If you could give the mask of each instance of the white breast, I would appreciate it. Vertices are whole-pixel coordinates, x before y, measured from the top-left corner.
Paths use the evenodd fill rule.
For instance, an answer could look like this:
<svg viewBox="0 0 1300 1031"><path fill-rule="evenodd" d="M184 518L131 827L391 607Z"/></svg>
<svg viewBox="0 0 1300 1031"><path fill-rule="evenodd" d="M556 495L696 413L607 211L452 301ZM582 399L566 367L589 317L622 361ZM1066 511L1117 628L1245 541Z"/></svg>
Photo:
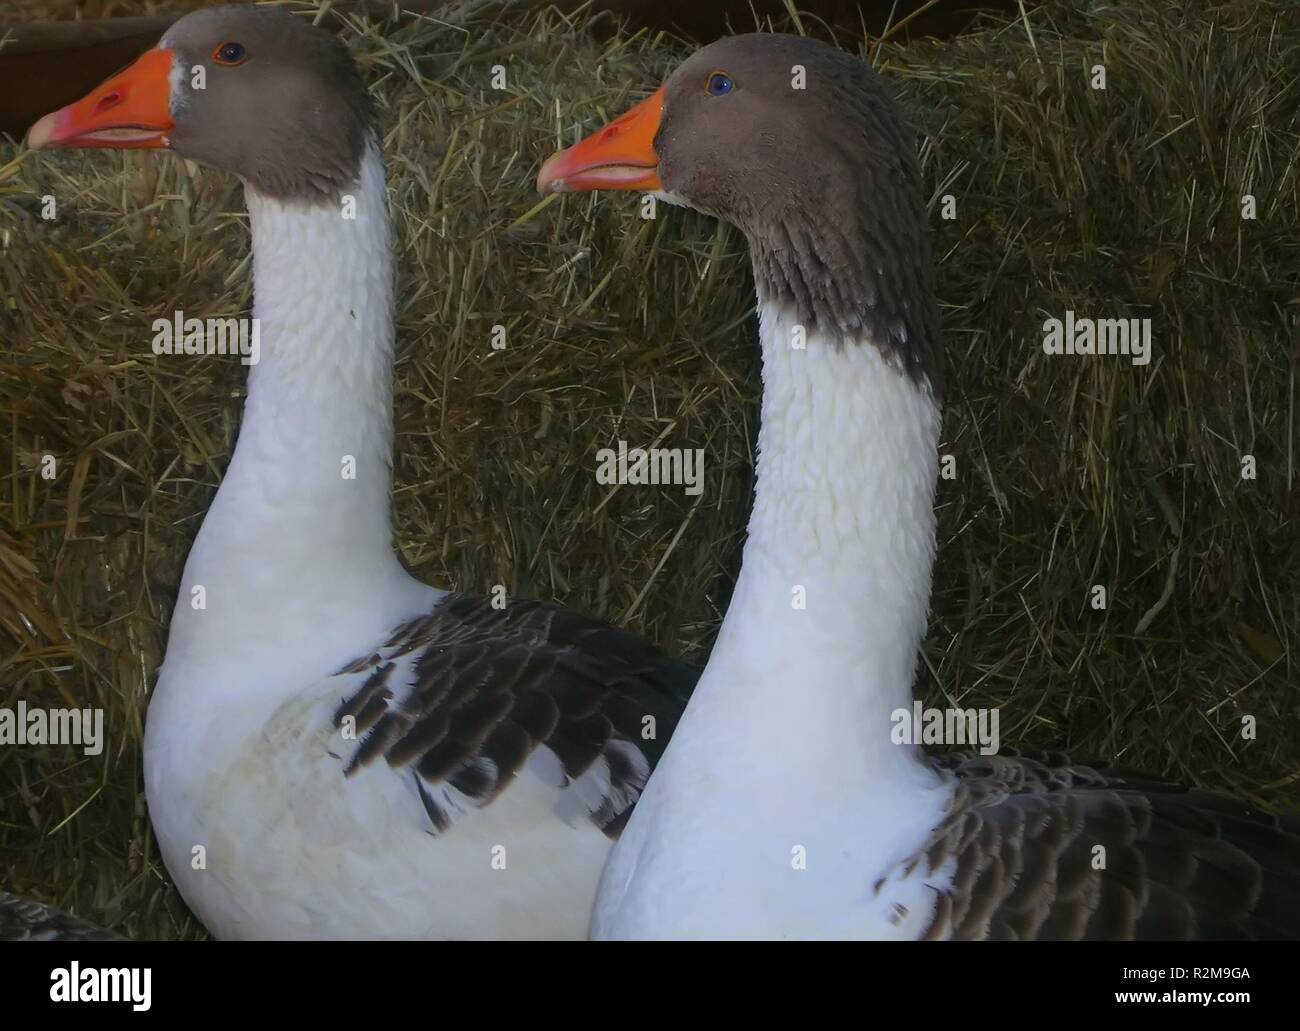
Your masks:
<svg viewBox="0 0 1300 1031"><path fill-rule="evenodd" d="M211 721L180 726L162 713L168 741L150 748L150 797L166 800L152 813L165 860L189 905L216 937L245 939L390 938L579 938L585 934L594 889L611 843L588 821L563 822L556 814L554 785L527 771L491 805L469 815L444 836L433 836L411 781L378 762L345 779L342 770L346 746L330 718L339 701L337 683L322 681L290 697L254 732L228 733Z"/></svg>

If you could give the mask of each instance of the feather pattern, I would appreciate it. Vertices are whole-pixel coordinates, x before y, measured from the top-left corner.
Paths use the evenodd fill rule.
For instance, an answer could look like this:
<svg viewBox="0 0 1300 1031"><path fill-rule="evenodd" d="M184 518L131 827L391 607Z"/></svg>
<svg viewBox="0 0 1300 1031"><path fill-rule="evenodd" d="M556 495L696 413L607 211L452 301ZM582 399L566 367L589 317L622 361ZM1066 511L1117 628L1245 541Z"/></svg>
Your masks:
<svg viewBox="0 0 1300 1031"><path fill-rule="evenodd" d="M933 761L955 779L949 814L920 853L904 865L952 877L940 893L925 938L965 940L1083 940L1295 939L1300 933L1300 815L1273 816L1236 800L1101 763L1073 762L1058 753L1035 755L946 755Z"/></svg>
<svg viewBox="0 0 1300 1031"><path fill-rule="evenodd" d="M490 804L542 749L556 762L533 762L535 771L551 770L557 788L569 793L560 808L585 814L607 834L617 835L661 753L699 672L620 628L552 603L511 598L499 607L489 598L450 593L427 614L405 622L376 651L343 667L337 675L360 684L343 697L333 717L336 728L355 731L355 747L343 764L348 776L382 758L392 770L412 777L434 833L444 833L465 809Z"/></svg>
<svg viewBox="0 0 1300 1031"><path fill-rule="evenodd" d="M0 941L105 941L124 940L118 935L97 925L70 915L52 906L6 892L0 891Z"/></svg>

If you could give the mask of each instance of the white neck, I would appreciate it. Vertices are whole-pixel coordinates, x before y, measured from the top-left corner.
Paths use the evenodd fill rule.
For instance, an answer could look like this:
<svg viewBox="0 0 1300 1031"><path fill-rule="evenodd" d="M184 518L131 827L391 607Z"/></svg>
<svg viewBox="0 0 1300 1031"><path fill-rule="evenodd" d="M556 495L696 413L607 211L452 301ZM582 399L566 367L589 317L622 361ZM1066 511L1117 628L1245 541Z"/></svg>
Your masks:
<svg viewBox="0 0 1300 1031"><path fill-rule="evenodd" d="M381 154L373 142L363 158L358 184L349 193L356 206L285 203L245 189L252 231L255 318L260 322L260 362L250 369L247 400L235 453L189 556L171 627L168 666L255 660L259 651L274 654L316 648L333 624L344 627L357 608L396 590L407 579L393 552L390 510L393 341L392 263ZM196 587L204 589L204 608L193 607ZM368 642L344 639L339 649L363 647Z"/></svg>
<svg viewBox="0 0 1300 1031"><path fill-rule="evenodd" d="M841 347L811 334L802 350L791 346L795 320L779 308L759 305L764 384L755 500L740 576L712 653L681 720L603 874L593 922L594 937L914 937L934 905L934 891L920 879L877 893L871 886L924 844L948 804L947 787L915 747L892 743L890 713L910 706L912 679L927 612L935 528L933 509L939 412L931 396L885 362L869 341L848 341Z"/></svg>
<svg viewBox="0 0 1300 1031"><path fill-rule="evenodd" d="M793 346L795 320L789 312L764 303L759 310L764 382L755 499L740 576L707 670L690 708L705 706L730 723L741 720L740 747L763 751L786 775L796 766L808 777L835 771L836 777L895 776L918 764L916 751L890 742L891 712L910 707L912 683L927 616L935 542L934 496L940 414L932 395L885 362L879 350L864 340L838 346L812 333L802 349Z"/></svg>

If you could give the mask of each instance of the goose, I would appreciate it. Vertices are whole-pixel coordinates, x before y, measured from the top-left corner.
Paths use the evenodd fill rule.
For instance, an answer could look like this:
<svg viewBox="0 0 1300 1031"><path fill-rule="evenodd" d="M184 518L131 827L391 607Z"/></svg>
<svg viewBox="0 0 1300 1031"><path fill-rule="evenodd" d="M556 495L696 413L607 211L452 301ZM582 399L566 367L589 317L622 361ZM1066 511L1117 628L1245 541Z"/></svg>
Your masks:
<svg viewBox="0 0 1300 1031"><path fill-rule="evenodd" d="M28 133L30 147L162 148L242 178L249 217L261 359L252 366L236 448L187 558L147 719L144 748L146 798L161 854L183 898L212 934L220 938L582 938L604 860L675 723L697 672L630 633L553 603L472 595L427 586L406 572L395 553L390 513L394 325L392 263L381 148L364 85L344 43L281 8L230 7L199 10L176 21L157 45L85 98L39 120Z"/></svg>
<svg viewBox="0 0 1300 1031"><path fill-rule="evenodd" d="M608 189L646 192L727 220L747 239L756 287L763 382L755 496L735 592L696 690L603 873L591 927L594 938L1062 939L1300 937L1300 817L1278 818L1226 797L1054 753L932 756L892 735L897 711L911 712L916 661L927 620L936 537L934 502L942 388L942 354L921 177L912 135L896 103L870 66L829 45L795 36L755 33L723 39L695 52L648 98L595 134L546 160L537 179L543 193Z"/></svg>
<svg viewBox="0 0 1300 1031"><path fill-rule="evenodd" d="M53 906L5 891L0 891L0 942L31 941L123 941L120 936L100 926L70 915Z"/></svg>

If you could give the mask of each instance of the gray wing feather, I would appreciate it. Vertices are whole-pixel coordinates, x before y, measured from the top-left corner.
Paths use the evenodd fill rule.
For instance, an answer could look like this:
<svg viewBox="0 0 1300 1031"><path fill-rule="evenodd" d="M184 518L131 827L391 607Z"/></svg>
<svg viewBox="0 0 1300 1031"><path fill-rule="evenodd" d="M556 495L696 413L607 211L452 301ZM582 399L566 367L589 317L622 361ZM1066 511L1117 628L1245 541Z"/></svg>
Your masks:
<svg viewBox="0 0 1300 1031"><path fill-rule="evenodd" d="M1300 939L1300 816L1275 816L1228 797L1098 763L1073 762L1060 754L984 756L957 754L934 760L956 779L950 814L913 865L952 870L952 888L941 893L928 937L954 939L1096 939L1101 940Z"/></svg>
<svg viewBox="0 0 1300 1031"><path fill-rule="evenodd" d="M57 940L80 941L120 941L124 938L92 923L69 915L54 907L6 892L0 891L0 941L52 941Z"/></svg>
<svg viewBox="0 0 1300 1031"><path fill-rule="evenodd" d="M608 834L617 835L675 726L699 672L625 630L553 603L512 599L499 608L486 598L452 593L426 615L400 625L380 649L342 669L339 674L366 674L359 687L341 699L334 721L354 720L358 744L344 767L349 775L382 757L392 768L412 774L435 833L446 831L464 806L490 805L540 748L549 751L559 763L562 789L573 785L591 819Z"/></svg>

